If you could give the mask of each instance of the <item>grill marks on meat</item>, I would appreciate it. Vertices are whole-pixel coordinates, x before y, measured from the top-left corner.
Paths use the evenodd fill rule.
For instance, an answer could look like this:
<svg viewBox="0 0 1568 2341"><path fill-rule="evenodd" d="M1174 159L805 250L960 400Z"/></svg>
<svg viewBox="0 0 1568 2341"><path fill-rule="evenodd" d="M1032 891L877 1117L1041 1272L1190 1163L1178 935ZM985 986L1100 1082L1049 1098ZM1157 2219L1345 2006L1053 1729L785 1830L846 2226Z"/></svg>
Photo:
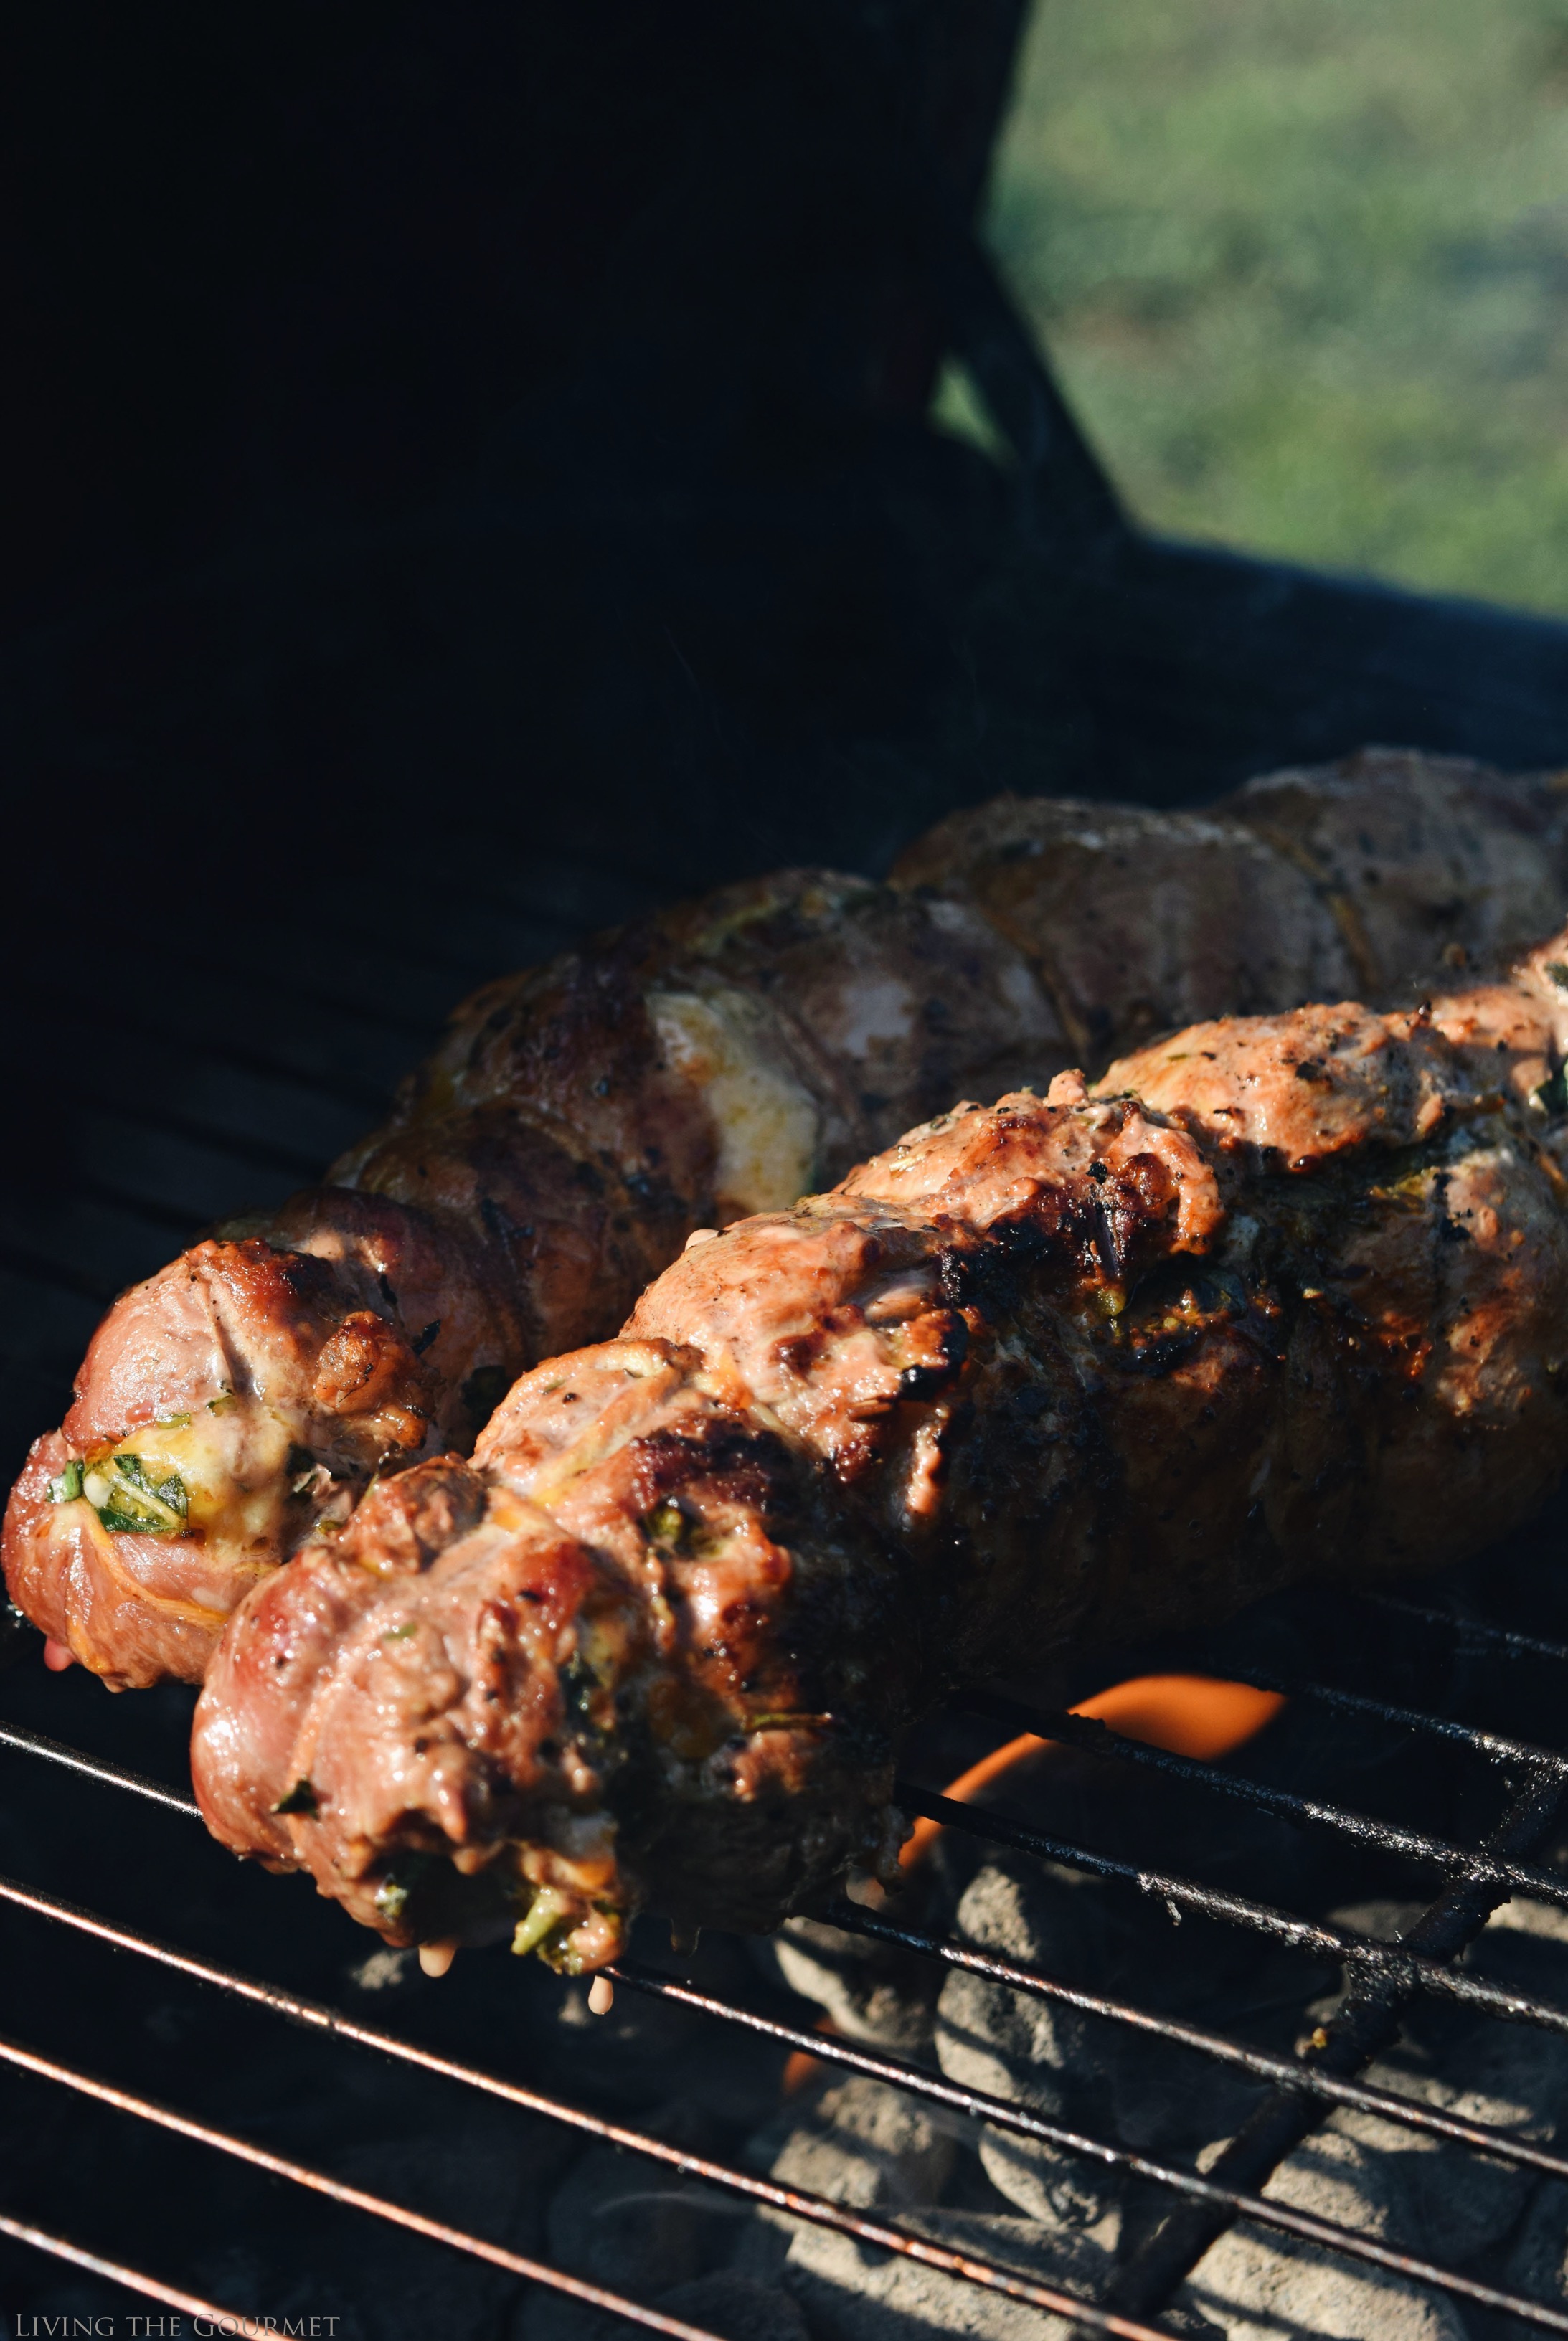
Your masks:
<svg viewBox="0 0 1568 2341"><path fill-rule="evenodd" d="M534 1360L610 1333L693 1230L786 1205L964 1093L989 1095L1142 1045L1154 1031L1234 1011L1280 1011L1312 998L1387 995L1551 926L1564 888L1566 803L1553 782L1504 779L1466 764L1374 752L1335 767L1256 782L1202 816L1014 799L953 816L907 853L887 886L816 871L784 872L646 920L474 996L381 1129L280 1211L237 1223L122 1299L92 1345L66 1423L36 1445L7 1511L4 1556L12 1594L34 1619L115 1687L201 1675L223 1620L256 1577L348 1509L376 1470L469 1447L512 1378ZM137 1518L73 1490L83 1464L95 1489L137 1492L121 1457L186 1505L143 1502ZM1343 1086L1312 1082L1327 1032L1300 1049L1301 1104L1354 1119ZM1094 1225L1109 1274L1116 1272L1119 1204L1102 1198ZM946 1362L907 1351L908 1389Z"/></svg>
<svg viewBox="0 0 1568 2341"><path fill-rule="evenodd" d="M377 1486L342 1537L304 1553L246 1598L226 1632L197 1708L194 1773L208 1820L233 1848L301 1865L355 1914L400 1940L518 1926L518 1943L575 1968L613 1957L635 1908L748 1929L774 1925L854 1864L887 1868L898 1838L890 1761L901 1731L954 1686L1054 1649L1195 1623L1310 1574L1365 1579L1460 1558L1525 1515L1568 1461L1568 1225L1561 1157L1568 1137L1543 1106L1535 1069L1561 1061L1568 1002L1548 971L1568 951L1564 937L1502 984L1388 1017L1352 1005L1203 1025L1118 1064L1094 1093L1078 1075L939 1116L817 1198L694 1240L641 1299L620 1339L538 1366L509 1392L466 1465L427 1463ZM405 1525L449 1490L440 1538Z"/></svg>

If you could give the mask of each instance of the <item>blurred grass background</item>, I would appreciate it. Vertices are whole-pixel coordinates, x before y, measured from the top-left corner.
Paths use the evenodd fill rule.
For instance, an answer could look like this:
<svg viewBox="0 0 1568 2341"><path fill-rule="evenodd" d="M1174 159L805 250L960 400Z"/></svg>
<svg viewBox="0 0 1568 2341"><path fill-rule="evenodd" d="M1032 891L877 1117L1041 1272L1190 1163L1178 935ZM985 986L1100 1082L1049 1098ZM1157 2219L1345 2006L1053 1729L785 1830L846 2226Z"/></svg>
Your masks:
<svg viewBox="0 0 1568 2341"><path fill-rule="evenodd" d="M1040 333L1075 408L1137 514L1153 529L1542 609L1568 611L1568 0L1036 0L988 202L989 243ZM940 408L956 428L974 426L962 382L946 380Z"/></svg>

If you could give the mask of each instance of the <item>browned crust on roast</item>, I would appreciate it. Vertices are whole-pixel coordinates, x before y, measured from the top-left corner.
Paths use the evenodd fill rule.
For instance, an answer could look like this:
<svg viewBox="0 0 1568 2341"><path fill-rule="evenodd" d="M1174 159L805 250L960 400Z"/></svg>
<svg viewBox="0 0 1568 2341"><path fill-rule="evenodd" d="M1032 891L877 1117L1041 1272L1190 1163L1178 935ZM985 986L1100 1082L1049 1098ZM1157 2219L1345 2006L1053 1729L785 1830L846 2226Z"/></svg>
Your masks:
<svg viewBox="0 0 1568 2341"><path fill-rule="evenodd" d="M955 1686L1101 1641L1195 1625L1301 1579L1370 1580L1461 1558L1526 1516L1568 1460L1568 1117L1523 1079L1568 1041L1568 934L1532 956L1517 982L1381 1015L1356 1003L1203 1024L1114 1067L1093 1093L1078 1075L940 1115L818 1197L695 1240L641 1298L621 1338L537 1366L511 1390L475 1447L454 1539L410 1536L401 1507L423 1502L428 1464L379 1487L334 1549L312 1549L250 1597L229 1629L199 1708L193 1760L205 1806L235 1848L299 1863L356 1916L392 1931L385 1898L411 1854L438 1858L423 1920L398 1906L396 1928L467 1933L543 1912L551 1955L581 1968L614 1957L635 1908L751 1929L807 1905L852 1863L886 1864L901 1826L888 1803L898 1735ZM537 1565L555 1639L522 1631L516 1589Z"/></svg>
<svg viewBox="0 0 1568 2341"><path fill-rule="evenodd" d="M1243 825L1307 877L1332 914L1353 968L1352 988L1363 998L1384 1000L1454 981L1454 970L1503 965L1560 921L1568 868L1568 801L1561 774L1506 775L1466 759L1370 747L1325 767L1283 772L1254 780L1213 810Z"/></svg>
<svg viewBox="0 0 1568 2341"><path fill-rule="evenodd" d="M983 809L949 816L895 864L895 882L972 904L1024 953L1047 991L1069 1038L1072 1061L1094 1067L1149 1033L1222 1012L1243 1012L1351 991L1358 977L1332 916L1310 877L1242 823L1212 814L1173 816L1136 807L1004 798Z"/></svg>
<svg viewBox="0 0 1568 2341"><path fill-rule="evenodd" d="M385 1125L335 1165L327 1184L225 1232L250 1248L243 1277L187 1257L222 1325L186 1326L180 1263L121 1299L88 1354L56 1465L186 1410L196 1349L224 1353L230 1382L283 1421L268 1524L193 1554L188 1539L132 1538L55 1519L37 1478L7 1511L5 1567L15 1599L111 1683L201 1676L213 1628L158 1602L184 1603L194 1572L220 1619L255 1573L289 1553L327 1505L346 1505L377 1469L471 1442L500 1390L530 1360L609 1333L692 1231L757 1208L725 1166L724 1105L671 1050L660 1003L712 1013L787 1102L770 1202L823 1184L963 1093L987 1095L1147 1045L1158 1030L1238 1011L1284 1011L1309 999L1382 995L1413 970L1423 985L1554 917L1563 882L1564 798L1553 782L1509 779L1451 761L1373 752L1341 765L1262 781L1202 814L1008 799L951 817L904 855L888 886L814 869L750 882L632 924L548 965L485 987L464 1004ZM1513 1080L1538 1087L1551 1067L1514 1051Z"/></svg>

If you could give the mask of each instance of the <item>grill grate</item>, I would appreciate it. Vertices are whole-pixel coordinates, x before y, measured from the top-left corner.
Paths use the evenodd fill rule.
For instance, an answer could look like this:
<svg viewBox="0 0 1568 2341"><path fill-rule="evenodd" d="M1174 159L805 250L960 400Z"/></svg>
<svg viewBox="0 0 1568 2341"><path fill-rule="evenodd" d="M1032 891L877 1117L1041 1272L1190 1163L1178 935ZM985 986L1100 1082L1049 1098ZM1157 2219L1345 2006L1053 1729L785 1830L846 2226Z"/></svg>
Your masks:
<svg viewBox="0 0 1568 2341"><path fill-rule="evenodd" d="M1124 2279L1153 2314L1224 2225L1240 2217L1548 2330L1568 2333L1568 2315L1260 2196L1254 2189L1333 2103L1353 2107L1559 2178L1568 2178L1568 2157L1488 2126L1462 2120L1349 2078L1388 2040L1403 2003L1418 1988L1444 1990L1508 2019L1568 2032L1568 2009L1498 1989L1445 1966L1466 1946L1514 1879L1485 1852L1473 1858L1476 1878L1440 1896L1401 1947L1381 1945L1181 1879L1116 1864L1089 1848L1063 1844L908 1788L905 1800L947 1822L1097 1872L1133 1876L1144 1891L1334 1954L1352 1980L1345 2007L1306 2054L1293 2063L1156 2013L1095 1996L839 1901L829 1915L836 1926L1065 2003L1230 2063L1276 2087L1207 2177L1041 2117L904 2060L794 2027L629 1963L609 1970L616 1982L750 2030L1017 2136L1032 2137L1161 2187L1203 2215L1193 2228L1159 2227ZM682 2176L912 2258L1099 2331L1147 2336L1146 2323L843 2208L444 2057L289 1992L196 1957L2 1877L0 1900L336 2037L402 2059L664 2165ZM0 2037L0 2060L491 2264L665 2333L689 2336L697 2329L340 2181ZM4 1744L199 1820L195 1803L152 1781L15 1727L4 1728ZM1543 1752L1538 1774L1513 1800L1494 1842L1536 1843L1557 1811L1563 1761ZM1137 1761L1149 1751L1098 1726L1095 1745ZM1323 1824L1361 1834L1359 1815ZM1237 1785L1192 1767L1211 1788Z"/></svg>
<svg viewBox="0 0 1568 2341"><path fill-rule="evenodd" d="M1568 1754L1463 1714L1464 1696L1403 1705L1360 1688L1353 1665L1281 1672L1219 1644L1213 1669L1321 1710L1331 1730L1371 1724L1423 1738L1473 1768L1502 1810L1469 1842L1151 1748L1078 1716L987 1692L964 1710L1000 1734L1031 1733L1263 1812L1397 1868L1436 1873L1437 1890L1415 1925L1390 1942L947 1798L915 1779L900 1784L903 1806L968 1838L1136 1888L1152 1915L1191 1913L1333 1963L1347 1986L1342 2008L1294 2057L1076 1984L846 1900L824 1914L843 1933L1104 2019L1133 2036L1181 2047L1267 2086L1269 2094L1206 2172L1176 2165L1047 2118L884 2050L806 2029L635 1961L612 1970L626 1990L894 2087L928 2104L1146 2181L1168 2200L1103 2304L771 2179L422 2043L21 1880L0 1877L0 1899L15 1921L159 1968L232 2001L645 2159L683 2180L801 2219L1101 2332L1153 2341L1156 2318L1216 2235L1236 2218L1549 2331L1568 2333L1568 2314L1263 2196L1270 2173L1328 2113L1342 2107L1554 2180L1568 2180L1568 2153L1358 2078L1423 1995L1508 2022L1568 2035L1568 2008L1494 1983L1458 1964L1495 1908L1514 1895L1568 1908L1568 1876L1542 1861L1568 1778ZM272 1201L359 1131L370 1104L435 1026L462 981L546 954L584 926L624 915L661 890L613 869L543 865L514 887L492 871L481 893L469 882L484 843L457 832L421 847L420 866L366 873L386 912L383 929L336 925L329 942L305 918L276 919L262 938L284 972L275 985L228 966L216 931L189 947L213 967L179 1081L73 1097L55 1155L0 1200L0 1423L14 1458L27 1432L59 1414L65 1380L103 1301L166 1255L171 1235L241 1204ZM698 2328L11 2038L0 2038L0 2063L37 2081L524 2280L655 2331L698 2341ZM1568 1646L1514 1623L1453 1614L1433 1599L1377 1594L1357 1605L1372 1629L1437 1651L1435 1671L1561 1669ZM121 1798L115 1811L196 1816L189 1796L156 1779L7 1719L0 1721L0 1748ZM5 2208L0 2235L174 2308L221 2321L225 2312ZM158 936L126 940L126 1034L157 1031L171 952ZM64 946L59 969L44 958L29 972L38 1003L69 982ZM92 1002L72 995L54 1021L67 1034L92 1022ZM463 904L446 932L428 913L432 890ZM417 950L387 949L385 935L419 935Z"/></svg>
<svg viewBox="0 0 1568 2341"><path fill-rule="evenodd" d="M56 2234L0 2214L0 2234L169 2308L205 2321L219 2330L243 2330L243 2318L206 2300L90 2251Z"/></svg>

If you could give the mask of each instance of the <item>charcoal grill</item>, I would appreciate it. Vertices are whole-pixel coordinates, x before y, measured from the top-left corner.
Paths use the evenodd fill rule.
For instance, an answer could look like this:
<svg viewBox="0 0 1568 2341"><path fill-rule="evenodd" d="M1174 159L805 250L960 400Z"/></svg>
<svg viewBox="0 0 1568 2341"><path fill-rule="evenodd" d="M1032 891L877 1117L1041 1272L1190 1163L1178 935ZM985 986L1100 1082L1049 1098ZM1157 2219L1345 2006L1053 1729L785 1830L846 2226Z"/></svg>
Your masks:
<svg viewBox="0 0 1568 2341"><path fill-rule="evenodd" d="M960 10L830 9L826 41L864 49L845 115L853 144L896 65L920 138L903 154L905 242L861 366L901 528L878 523L883 566L994 574L1024 614L991 636L954 597L932 596L934 662L954 691L893 708L867 667L824 742L774 724L796 669L751 695L686 650L684 606L733 590L702 529L741 509L758 576L839 514L843 483L773 505L594 442L569 486L501 464L475 493L283 544L240 516L207 565L106 595L90 561L78 614L21 642L0 692L8 772L32 808L15 840L20 989L0 1039L14 1128L0 1175L0 1462L60 1414L85 1339L106 1300L210 1219L280 1198L360 1132L461 991L677 890L792 858L872 864L936 813L1007 784L1191 802L1265 768L1386 739L1523 765L1560 762L1568 732L1568 628L1144 539L1129 524L967 227L1022 12L1014 0L978 0ZM1248 2074L1268 2094L1217 2161L1180 2168L983 2095L884 2051L821 2035L764 1995L703 1989L665 1962L622 1966L616 1984L726 2037L815 2058L1148 2182L1168 2204L1101 2303L773 2182L508 2068L505 2042L443 2039L470 1987L462 1966L421 2023L375 2024L340 2002L346 1922L290 1884L243 1871L201 1835L179 1768L185 1710L173 1692L114 1702L75 1675L45 1685L30 1634L15 1629L0 1688L7 1874L0 1878L0 1969L10 2116L0 2137L0 2276L55 2259L140 2305L241 2325L318 2246L312 2203L354 2216L368 2257L398 2236L688 2341L698 2329L419 2207L422 2187L361 2187L289 2139L371 2068L404 2075L414 2104L620 2146L656 2171L788 2214L1100 2331L1151 2341L1183 2277L1229 2221L1243 2219L1513 2320L1568 2333L1568 2315L1262 2197L1270 2172L1336 2107L1547 2177L1568 2180L1568 2152L1371 2086L1359 2077L1418 2000L1456 2002L1500 2022L1568 2034L1568 2010L1490 1982L1464 1960L1493 1909L1515 1895L1568 1908L1568 1872L1549 1858L1568 1775L1568 1586L1545 1565L1353 1606L1282 1672L1277 1635L1206 1653L1216 1669L1284 1689L1334 1732L1373 1724L1461 1767L1472 1827L1443 1831L1175 1758L995 1691L967 1719L1003 1738L1028 1729L1263 1808L1428 1885L1425 1914L1389 1942L1052 1834L1049 1818L951 1804L929 1777L903 1785L904 1808L1017 1853L1123 1881L1158 1928L1187 1912L1306 1953L1343 1974L1343 2007L1293 2056L1028 1970L953 1936L844 1900L825 1915L846 1935L1058 2002ZM552 636L509 678L544 604L516 580L539 538L599 548L573 572L581 633L642 680L609 710L588 650L554 691ZM911 451L942 347L963 356L1018 458L1004 495L975 457ZM243 2255L215 2300L181 2286L179 2226L153 2239L143 2164L173 2197L283 2236L265 2268ZM747 85L730 11L661 11L671 97ZM121 2124L114 2185L84 2192L77 2142L99 2113ZM557 741L508 821L519 726ZM736 343L720 318L671 402L678 412ZM135 830L151 809L187 850L193 882L169 912L181 865ZM562 55L598 39L565 10L552 35ZM54 65L45 98L75 119L71 75ZM110 148L101 202L117 207L126 174ZM455 770L488 815L431 785ZM242 2071L257 2107L225 2100L224 2073ZM639 491L601 494L611 459Z"/></svg>
<svg viewBox="0 0 1568 2341"><path fill-rule="evenodd" d="M88 1856L114 1842L108 1894L61 1893L46 1861L0 1881L10 1991L0 2061L13 2073L286 2186L657 2331L689 2336L695 2328L418 2207L341 2178L190 2103L181 2056L160 2058L175 2103L33 2035L25 2007L71 1942L75 1994L92 1992L95 1961L181 1984L522 2116L624 2148L669 2176L805 2219L1101 2331L1147 2340L1179 2282L1225 2224L1239 2218L1547 2330L1568 2332L1568 2308L1523 2297L1260 2195L1276 2164L1334 2107L1349 2107L1542 2175L1568 2180L1568 2151L1371 2087L1358 2077L1415 1998L1436 1996L1501 2021L1568 2034L1568 2011L1470 1972L1463 1956L1499 1903L1520 1896L1568 1908L1568 1871L1543 1858L1568 1781L1568 1755L1552 1742L1551 1696L1568 1670L1568 1649L1522 1600L1510 1607L1505 1568L1503 1611L1455 1604L1449 1589L1344 1605L1353 1645L1378 1644L1386 1698L1365 1688L1366 1666L1269 1668L1233 1638L1210 1662L1320 1708L1326 1726L1371 1722L1448 1752L1493 1808L1469 1841L1356 1811L1333 1798L1158 1751L1081 1718L991 1692L969 1701L969 1723L1001 1740L1031 1730L1358 1844L1370 1858L1432 1880L1430 1907L1399 1941L1383 1941L1054 1834L1047 1808L1024 1818L950 1801L928 1780L903 1784L904 1807L984 1840L1134 1887L1155 1928L1187 1912L1294 1948L1341 1968L1348 1989L1340 2014L1292 2057L1030 1970L883 1909L840 1899L825 1915L844 1933L1069 2005L1151 2040L1177 2041L1269 2087L1245 2127L1203 2173L1053 2122L882 2049L819 2033L742 1993L701 1990L666 1964L624 1963L616 1985L834 2067L878 2078L932 2104L1142 2178L1169 2197L1108 2303L1095 2303L740 2167L294 1986L285 1957L257 1957L257 1927L347 1923L235 1866L205 1838L172 1764L179 1718L165 1717L160 1779L117 1760L162 1695L113 1703L77 1676L43 1686L32 1634L20 1632L0 1698L7 1812L25 1812L46 1780L49 1819ZM74 1348L120 1280L154 1266L205 1208L279 1193L364 1119L370 1067L391 1074L465 977L549 951L582 919L624 913L641 890L614 870L559 863L466 887L462 919L414 958L367 936L327 950L305 921L274 938L292 972L261 1013L242 982L214 983L176 1113L134 1086L112 1108L78 1107L73 1174L12 1200L4 1236L8 1439L58 1414ZM69 2164L9 2178L0 2234L175 2310L215 2319L255 2314L255 2300L201 2301L169 2266L133 2266L70 2185ZM115 1048L131 1063L156 1044L159 945L127 945L125 998ZM177 1870L187 1925L145 1924L146 1892L125 1885L139 1866L145 1881ZM87 1723L88 1746L68 1746L37 1725L55 1700ZM453 873L473 865L460 832L441 846ZM1492 1719L1500 1698L1530 1729L1503 1728ZM396 902L397 871L378 872L378 900ZM62 966L56 1015L75 1013ZM1541 1586L1568 1598L1545 1567Z"/></svg>

